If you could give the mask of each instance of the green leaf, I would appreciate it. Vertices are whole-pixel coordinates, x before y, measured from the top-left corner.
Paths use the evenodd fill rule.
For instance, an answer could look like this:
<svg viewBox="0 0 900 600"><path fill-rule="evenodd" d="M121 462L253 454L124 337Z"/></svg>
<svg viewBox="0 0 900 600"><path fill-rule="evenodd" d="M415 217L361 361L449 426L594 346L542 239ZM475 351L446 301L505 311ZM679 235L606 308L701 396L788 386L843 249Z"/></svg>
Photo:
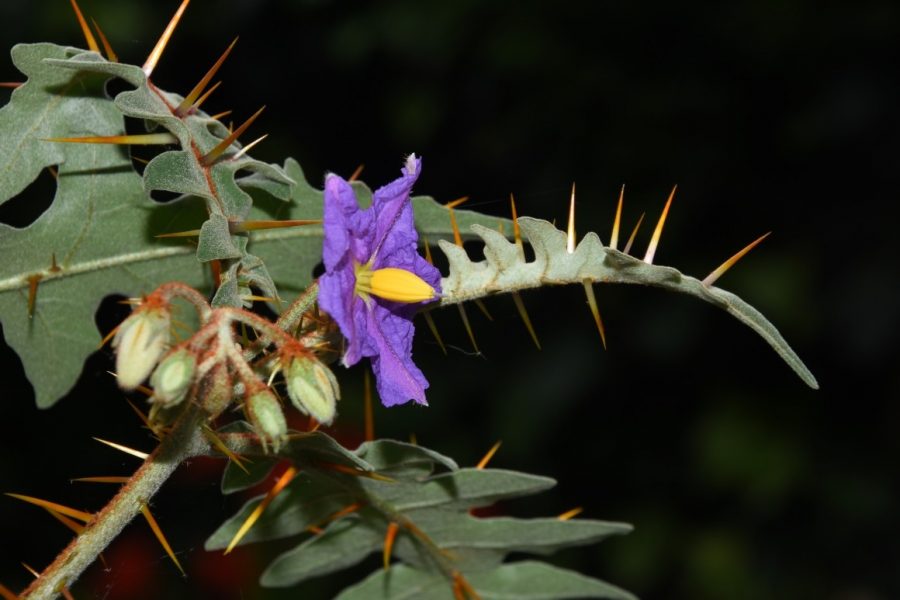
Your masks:
<svg viewBox="0 0 900 600"><path fill-rule="evenodd" d="M688 294L720 307L752 329L764 339L810 388L818 389L818 383L813 375L772 324L759 312L736 295L681 273L674 268L650 264L631 256L604 246L595 232L588 233L570 254L567 249L566 234L546 221L522 216L518 220L524 237L534 249L535 259L529 263L516 246L494 230L475 224L471 230L485 242L484 261L472 261L463 249L444 241L438 243L450 263L450 273L442 282L442 305L449 305L497 294L550 285L580 284L584 282L619 283L650 285Z"/></svg>
<svg viewBox="0 0 900 600"><path fill-rule="evenodd" d="M309 539L296 548L281 555L266 569L261 578L261 584L267 587L287 587L309 578L326 574L355 565L380 548L383 541L383 533L355 517L350 517L332 524L322 533Z"/></svg>
<svg viewBox="0 0 900 600"><path fill-rule="evenodd" d="M266 479L269 475L277 462L275 459L256 458L251 462L245 459L244 464L246 471L243 470L233 462L229 461L224 471L221 483L221 490L223 494L227 495L253 487Z"/></svg>
<svg viewBox="0 0 900 600"><path fill-rule="evenodd" d="M37 136L114 135L125 132L122 115L104 94L100 79L42 63L40 58L64 56L68 52L49 44L16 47L17 63L28 69L30 78L16 93L24 89L29 111L46 114L43 119L23 123L37 128L28 136L8 116L17 116L12 103L0 110L0 147L8 158L10 152L36 153L59 166L56 192L51 206L33 223L22 230L0 224L0 316L6 341L20 356L26 374L33 385L38 406L47 408L69 391L80 374L85 358L98 349L101 338L94 323L94 313L103 297L115 293L133 297L153 290L158 284L175 278L197 287L209 284L209 279L195 259L193 248L181 244L161 243L152 239L152 225L158 206L146 199L140 177L134 172L127 152L118 146L67 144L39 141ZM0 182L0 197L8 198L21 188L21 179L6 175ZM46 85L57 94L55 102L44 95L30 95L30 85ZM28 311L30 281L37 281L33 317ZM57 82L64 77L77 83L70 86L39 82ZM54 255L58 269L51 268ZM65 93L79 96L70 100ZM31 148L46 145L48 150Z"/></svg>
<svg viewBox="0 0 900 600"><path fill-rule="evenodd" d="M557 600L583 598L594 598L614 600L634 600L634 596L616 587L596 579L544 563L524 561L504 565L494 570L466 575L467 580L483 600ZM344 590L335 600L455 600L451 586L446 579L433 573L425 572L402 565L395 565L388 571L377 571L361 582Z"/></svg>
<svg viewBox="0 0 900 600"><path fill-rule="evenodd" d="M430 475L433 471L436 465L440 465L451 471L458 470L458 465L452 459L434 451L421 446L393 440L377 440L363 443L354 453L366 461L378 472L393 478L420 478Z"/></svg>
<svg viewBox="0 0 900 600"><path fill-rule="evenodd" d="M433 507L452 508L475 508L489 505L500 499L508 499L529 495L552 488L556 484L552 478L498 469L485 469L467 468L433 477L418 485L392 484L384 484L367 481L363 484L370 488L380 485L385 496L396 501L396 509L403 511Z"/></svg>

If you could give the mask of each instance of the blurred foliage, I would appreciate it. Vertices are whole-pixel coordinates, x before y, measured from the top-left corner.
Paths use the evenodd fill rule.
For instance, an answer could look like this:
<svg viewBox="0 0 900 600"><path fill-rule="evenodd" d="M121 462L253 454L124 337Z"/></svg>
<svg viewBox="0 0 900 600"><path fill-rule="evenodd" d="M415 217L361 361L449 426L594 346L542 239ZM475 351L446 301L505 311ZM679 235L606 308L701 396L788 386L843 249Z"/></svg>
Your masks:
<svg viewBox="0 0 900 600"><path fill-rule="evenodd" d="M561 485L532 503L502 505L501 513L530 517L584 505L585 515L635 523L635 532L592 551L561 554L563 565L607 577L644 598L890 598L900 596L897 457L900 453L900 380L896 367L900 297L885 209L900 188L896 144L900 80L893 58L900 26L900 4L886 0L828 4L801 1L706 3L475 2L233 0L217 4L195 0L155 74L164 88L187 91L237 33L242 39L221 73L225 81L206 108L233 111L236 122L266 103L269 109L253 130L272 134L254 153L270 163L295 155L314 185L328 169L346 175L365 162L364 180L387 181L403 155L414 149L426 162L417 190L445 201L470 193L472 207L506 216L509 192L515 192L520 213L564 222L570 181L578 181L578 229L609 231L619 185L626 183L625 228L645 210L653 221L673 184L680 184L656 261L700 276L768 229L775 234L720 281L769 315L820 379L822 391L809 392L752 333L712 308L661 291L597 286L611 349L603 353L580 290L564 289L524 295L544 349L535 351L508 298L489 302L495 323L469 310L485 358L473 357L454 310L434 315L451 352L445 358L425 330L417 340L416 360L430 379L429 406L376 411L378 434L405 439L412 431L428 445L470 466L498 438L505 442L492 465L552 475ZM35 411L17 358L3 348L5 448L17 447L16 457L0 459L3 487L92 509L101 506L110 490L66 483L70 477L128 472L136 465L89 440L92 434L147 449L151 444L105 371L111 363L107 351L90 360L73 398L44 413ZM200 549L200 540L240 504L219 497L216 484L221 462L194 462L156 501L155 511L192 576L182 581L142 525L134 524L109 552L110 572L98 565L75 591L77 597L197 597L235 598L294 597L261 592L253 582L269 559L248 547L223 560ZM36 510L5 500L0 582L17 589L28 581L17 561L43 567L69 538L65 530ZM178 2L82 0L120 54L140 62L152 46ZM67 1L8 0L0 4L0 40L83 44ZM361 370L344 373L342 417L333 433L349 444L361 438ZM4 205L0 220L20 223L40 207L40 185L31 197ZM304 597L330 597L348 581L305 584ZM100 319L106 331L122 316L122 308L109 301ZM16 77L8 60L0 66L0 81ZM467 393L476 381L492 387L483 396ZM289 81L279 74L285 60L295 67ZM636 244L645 245L651 228L646 225Z"/></svg>

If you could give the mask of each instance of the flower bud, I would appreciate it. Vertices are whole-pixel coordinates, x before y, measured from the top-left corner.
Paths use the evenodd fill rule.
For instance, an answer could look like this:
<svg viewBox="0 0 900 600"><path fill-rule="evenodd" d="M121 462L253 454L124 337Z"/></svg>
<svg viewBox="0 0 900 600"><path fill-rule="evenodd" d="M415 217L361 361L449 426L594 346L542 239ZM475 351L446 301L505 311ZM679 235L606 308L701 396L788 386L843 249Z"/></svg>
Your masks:
<svg viewBox="0 0 900 600"><path fill-rule="evenodd" d="M277 452L281 444L287 439L287 424L279 403L273 393L267 389L262 389L249 397L245 402L244 411L262 441L264 450L267 450L267 444L271 442L273 451Z"/></svg>
<svg viewBox="0 0 900 600"><path fill-rule="evenodd" d="M305 414L310 415L323 425L330 425L336 414L336 403L340 396L339 388L335 377L331 370L313 357L295 357L290 362L285 374L288 395L295 407Z"/></svg>
<svg viewBox="0 0 900 600"><path fill-rule="evenodd" d="M202 407L208 414L210 419L217 417L230 405L233 397L234 386L225 364L215 364L201 381L198 397Z"/></svg>
<svg viewBox="0 0 900 600"><path fill-rule="evenodd" d="M171 353L162 360L152 375L150 382L154 392L152 400L166 407L174 406L182 401L192 385L196 368L196 359L193 354L185 349L181 348Z"/></svg>
<svg viewBox="0 0 900 600"><path fill-rule="evenodd" d="M112 343L117 352L116 371L118 385L125 390L132 390L142 383L149 375L166 349L169 341L170 317L168 310L161 308L138 308L120 325Z"/></svg>

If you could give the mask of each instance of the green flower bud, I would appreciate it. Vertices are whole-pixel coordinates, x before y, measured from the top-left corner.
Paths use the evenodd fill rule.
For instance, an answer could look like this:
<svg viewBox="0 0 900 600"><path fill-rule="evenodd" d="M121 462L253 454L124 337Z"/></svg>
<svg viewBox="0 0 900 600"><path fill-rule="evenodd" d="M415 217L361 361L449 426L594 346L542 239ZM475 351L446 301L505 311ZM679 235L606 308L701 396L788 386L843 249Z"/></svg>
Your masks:
<svg viewBox="0 0 900 600"><path fill-rule="evenodd" d="M267 446L270 442L274 451L276 452L287 437L287 424L279 403L277 399L271 391L266 388L251 395L245 402L244 411L262 441L264 450L267 451Z"/></svg>
<svg viewBox="0 0 900 600"><path fill-rule="evenodd" d="M123 390L133 390L148 377L169 344L170 316L168 310L161 308L140 308L135 311L120 325L112 343L117 352L116 367L117 382Z"/></svg>
<svg viewBox="0 0 900 600"><path fill-rule="evenodd" d="M340 392L337 381L332 371L315 358L309 357L295 357L290 362L285 373L288 395L295 407L305 414L310 415L323 425L330 425L336 416L336 404L340 397Z"/></svg>
<svg viewBox="0 0 900 600"><path fill-rule="evenodd" d="M152 401L159 403L166 407L170 407L182 402L193 382L196 365L196 359L192 353L182 348L171 353L161 361L159 365L153 373L150 382L154 390Z"/></svg>

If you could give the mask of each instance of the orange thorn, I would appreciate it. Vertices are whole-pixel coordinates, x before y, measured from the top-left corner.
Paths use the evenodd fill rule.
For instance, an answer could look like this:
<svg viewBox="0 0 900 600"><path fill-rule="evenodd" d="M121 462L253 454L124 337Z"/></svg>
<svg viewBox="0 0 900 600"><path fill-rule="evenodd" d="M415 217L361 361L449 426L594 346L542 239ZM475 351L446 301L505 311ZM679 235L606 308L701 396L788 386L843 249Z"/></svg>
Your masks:
<svg viewBox="0 0 900 600"><path fill-rule="evenodd" d="M230 115L232 111L231 110L227 110L216 114L209 117L213 120L218 120L226 116Z"/></svg>
<svg viewBox="0 0 900 600"><path fill-rule="evenodd" d="M39 578L40 575L39 572L26 563L22 562L20 564L31 574L36 578Z"/></svg>
<svg viewBox="0 0 900 600"><path fill-rule="evenodd" d="M268 137L268 134L264 134L255 140L251 142L239 150L230 160L236 160L242 157L248 152L256 145L261 142Z"/></svg>
<svg viewBox="0 0 900 600"><path fill-rule="evenodd" d="M118 56L113 50L102 30L97 22L91 17L91 21L99 36L108 60L111 62L118 62Z"/></svg>
<svg viewBox="0 0 900 600"><path fill-rule="evenodd" d="M279 478L263 499L251 513L239 529L223 553L228 555L236 545L241 540L260 517L263 512L272 501L293 479L299 471L291 465Z"/></svg>
<svg viewBox="0 0 900 600"><path fill-rule="evenodd" d="M244 465L241 457L229 449L215 432L208 426L204 424L203 429L204 434L213 446L221 452L239 468L247 474L249 475L249 471Z"/></svg>
<svg viewBox="0 0 900 600"><path fill-rule="evenodd" d="M132 155L131 158L135 161L141 164L145 165L149 164L150 160L142 158Z"/></svg>
<svg viewBox="0 0 900 600"><path fill-rule="evenodd" d="M575 249L575 184L573 181L571 192L568 224L567 233L567 253L572 254Z"/></svg>
<svg viewBox="0 0 900 600"><path fill-rule="evenodd" d="M264 110L266 106L263 106L253 115L248 119L239 127L199 160L203 166L209 166L215 162L231 145L253 122Z"/></svg>
<svg viewBox="0 0 900 600"><path fill-rule="evenodd" d="M409 436L409 443L414 446L418 446L418 444L417 437L415 433L410 433Z"/></svg>
<svg viewBox="0 0 900 600"><path fill-rule="evenodd" d="M629 253L646 213L642 213L638 221L629 238L623 251L624 254L629 254Z"/></svg>
<svg viewBox="0 0 900 600"><path fill-rule="evenodd" d="M425 310L422 314L433 336L444 354L447 355L447 351L434 321L430 313L430 310Z"/></svg>
<svg viewBox="0 0 900 600"><path fill-rule="evenodd" d="M58 179L58 171L53 165L49 165L47 168L48 171L54 179Z"/></svg>
<svg viewBox="0 0 900 600"><path fill-rule="evenodd" d="M117 332L121 324L113 328L101 341L97 348L98 350L104 346Z"/></svg>
<svg viewBox="0 0 900 600"><path fill-rule="evenodd" d="M474 299L473 301L480 310L489 321L493 321L493 318L489 312L486 306L481 299Z"/></svg>
<svg viewBox="0 0 900 600"><path fill-rule="evenodd" d="M177 232L167 233L163 234L159 234L154 237L158 238L168 238L191 237L195 237L200 236L201 230L197 229L196 230L192 230Z"/></svg>
<svg viewBox="0 0 900 600"><path fill-rule="evenodd" d="M61 271L61 269L58 265L56 259L55 252L51 252L51 265L49 269L50 272L56 273L60 271Z"/></svg>
<svg viewBox="0 0 900 600"><path fill-rule="evenodd" d="M221 284L221 272L222 268L220 260L216 259L209 262L211 272L213 279L214 289L218 289Z"/></svg>
<svg viewBox="0 0 900 600"><path fill-rule="evenodd" d="M8 496L48 509L55 511L59 513L87 523L93 518L92 514L65 506L57 503L52 502L29 496L12 493L6 493Z"/></svg>
<svg viewBox="0 0 900 600"><path fill-rule="evenodd" d="M131 478L123 476L93 476L91 477L75 478L70 481L97 483L124 484L128 482Z"/></svg>
<svg viewBox="0 0 900 600"><path fill-rule="evenodd" d="M89 50L100 53L99 47L76 1L77 0L70 0L72 7L74 10L78 21L86 40Z"/></svg>
<svg viewBox="0 0 900 600"><path fill-rule="evenodd" d="M58 587L57 590L66 600L74 600L74 597L66 586L61 581Z"/></svg>
<svg viewBox="0 0 900 600"><path fill-rule="evenodd" d="M510 193L511 212L512 216L514 241L519 250L521 257L524 257L524 248L521 235L514 198L512 193Z"/></svg>
<svg viewBox="0 0 900 600"><path fill-rule="evenodd" d="M670 194L653 234L644 258L645 263L652 264L653 260L661 235L663 228L674 194L677 189L677 185L675 185Z"/></svg>
<svg viewBox="0 0 900 600"><path fill-rule="evenodd" d="M322 223L322 219L296 219L294 220L253 220L229 223L229 229L230 233L239 233L256 230L260 230L284 228L309 225L317 225Z"/></svg>
<svg viewBox="0 0 900 600"><path fill-rule="evenodd" d="M502 441L498 440L488 451L476 465L476 469L480 470L485 468L489 462L500 448Z"/></svg>
<svg viewBox="0 0 900 600"><path fill-rule="evenodd" d="M537 336L520 294L517 292L512 292L512 297L520 316L537 348L537 349L541 349L540 343Z"/></svg>
<svg viewBox="0 0 900 600"><path fill-rule="evenodd" d="M110 136L93 136L61 138L44 138L43 141L62 143L89 143L106 144L129 145L165 145L178 143L178 139L170 133L152 133L150 134L120 135Z"/></svg>
<svg viewBox="0 0 900 600"><path fill-rule="evenodd" d="M422 239L423 237L423 243L425 255L425 258L428 263L432 265L434 264L430 247L427 237L423 234Z"/></svg>
<svg viewBox="0 0 900 600"><path fill-rule="evenodd" d="M0 88L8 88L15 89L21 86L25 82L0 82Z"/></svg>
<svg viewBox="0 0 900 600"><path fill-rule="evenodd" d="M42 274L33 274L27 278L29 287L27 307L29 319L33 317L35 308L38 286L43 276Z"/></svg>
<svg viewBox="0 0 900 600"><path fill-rule="evenodd" d="M448 209L452 209L462 204L468 200L470 196L464 196L459 198L458 198L449 202L445 205Z"/></svg>
<svg viewBox="0 0 900 600"><path fill-rule="evenodd" d="M363 477L384 482L394 482L395 480L391 478L372 471L365 471L344 465L335 463L319 462L318 465L335 471L357 477Z"/></svg>
<svg viewBox="0 0 900 600"><path fill-rule="evenodd" d="M477 354L481 354L474 337L474 335L465 310L464 305L460 303L457 306L459 310L460 315L464 325L474 349Z"/></svg>
<svg viewBox="0 0 900 600"><path fill-rule="evenodd" d="M449 216L454 236L454 240L456 245L462 247L463 243L454 212L452 208L448 208Z"/></svg>
<svg viewBox="0 0 900 600"><path fill-rule="evenodd" d="M360 176L363 171L365 166L364 164L360 164L354 171L351 175L348 180L348 182L352 182L356 180Z"/></svg>
<svg viewBox="0 0 900 600"><path fill-rule="evenodd" d="M176 116L183 116L192 106L204 90L226 59L237 42L239 37L236 37L219 58L183 100L175 110Z"/></svg>
<svg viewBox="0 0 900 600"><path fill-rule="evenodd" d="M323 531L320 526L334 521L346 515L357 511L363 507L363 503L355 502L333 513L317 523L308 527L307 530L313 533L318 534L322 533Z"/></svg>
<svg viewBox="0 0 900 600"><path fill-rule="evenodd" d="M364 412L365 434L365 441L372 441L375 439L374 428L374 422L373 405L371 379L369 369L364 369Z"/></svg>
<svg viewBox="0 0 900 600"><path fill-rule="evenodd" d="M154 70L166 46L190 0L183 0L183 1L165 29L159 40L143 65L142 69L147 77L149 78Z"/></svg>
<svg viewBox="0 0 900 600"><path fill-rule="evenodd" d="M745 255L749 252L757 245L769 236L772 232L767 232L738 252L709 274L702 282L705 286L711 286L727 271Z"/></svg>
<svg viewBox="0 0 900 600"><path fill-rule="evenodd" d="M149 420L145 414L139 409L129 400L125 400L138 416L145 426L153 431L153 428Z"/></svg>
<svg viewBox="0 0 900 600"><path fill-rule="evenodd" d="M198 110L206 101L217 89L221 85L221 81L217 82L208 90L194 103L188 109Z"/></svg>
<svg viewBox="0 0 900 600"><path fill-rule="evenodd" d="M11 590L4 585L0 584L0 596L5 600L18 600L18 595L14 594Z"/></svg>
<svg viewBox="0 0 900 600"><path fill-rule="evenodd" d="M320 535L325 532L322 528L314 525L310 525L312 526L307 527L307 531L315 535Z"/></svg>
<svg viewBox="0 0 900 600"><path fill-rule="evenodd" d="M600 315L593 287L593 283L591 280L585 279L583 283L588 303L596 325L600 334L603 347L605 351L607 348L604 325Z"/></svg>
<svg viewBox="0 0 900 600"><path fill-rule="evenodd" d="M390 522L387 528L384 541L383 554L383 567L385 571L389 570L393 545L400 526L395 522Z"/></svg>
<svg viewBox="0 0 900 600"><path fill-rule="evenodd" d="M565 512L558 516L557 519L561 521L566 521L571 519L579 514L583 511L583 507L577 507Z"/></svg>
<svg viewBox="0 0 900 600"><path fill-rule="evenodd" d="M614 220L609 246L613 249L617 249L623 203L625 184L622 184L619 197L616 213Z"/></svg>
<svg viewBox="0 0 900 600"><path fill-rule="evenodd" d="M68 528L73 531L76 535L80 535L83 530L84 530L85 526L77 522L62 514L48 508L47 507L47 512L62 523Z"/></svg>
<svg viewBox="0 0 900 600"><path fill-rule="evenodd" d="M157 522L151 513L146 503L142 502L140 506L141 511L148 523L155 536L163 547L167 554L174 563L183 576L187 576L185 572L167 540Z"/></svg>
<svg viewBox="0 0 900 600"><path fill-rule="evenodd" d="M458 571L453 573L453 591L455 600L480 600L480 597L477 593L461 574Z"/></svg>
<svg viewBox="0 0 900 600"><path fill-rule="evenodd" d="M149 457L149 454L109 441L100 438L94 437L92 438L97 441L127 454L134 456L143 460Z"/></svg>

